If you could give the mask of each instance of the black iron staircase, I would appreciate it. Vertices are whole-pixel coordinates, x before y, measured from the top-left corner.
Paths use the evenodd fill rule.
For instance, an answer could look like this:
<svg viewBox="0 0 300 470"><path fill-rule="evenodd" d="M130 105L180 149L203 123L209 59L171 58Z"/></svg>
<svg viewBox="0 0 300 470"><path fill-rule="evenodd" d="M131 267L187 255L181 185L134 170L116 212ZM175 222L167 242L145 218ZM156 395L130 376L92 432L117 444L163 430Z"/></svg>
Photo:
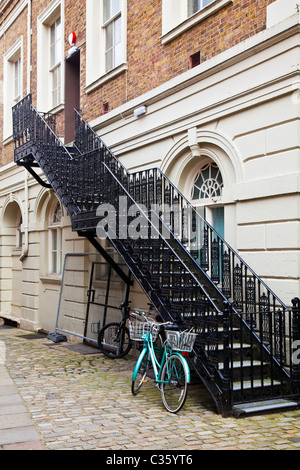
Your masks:
<svg viewBox="0 0 300 470"><path fill-rule="evenodd" d="M181 321L186 327L193 327L198 334L191 363L213 397L219 412L224 415L293 407L300 403L300 368L294 346L300 347L300 299L294 299L292 309L287 308L241 258L196 211L164 174L156 168L129 173L76 110L75 141L71 147L65 147L55 134L53 116L38 113L32 104L30 94L13 108L13 123L15 147L15 162L26 167L39 183L53 188L70 216L73 230L86 237L103 252L97 237L103 229L154 306L164 320ZM36 171L39 166L46 177L47 182Z"/></svg>

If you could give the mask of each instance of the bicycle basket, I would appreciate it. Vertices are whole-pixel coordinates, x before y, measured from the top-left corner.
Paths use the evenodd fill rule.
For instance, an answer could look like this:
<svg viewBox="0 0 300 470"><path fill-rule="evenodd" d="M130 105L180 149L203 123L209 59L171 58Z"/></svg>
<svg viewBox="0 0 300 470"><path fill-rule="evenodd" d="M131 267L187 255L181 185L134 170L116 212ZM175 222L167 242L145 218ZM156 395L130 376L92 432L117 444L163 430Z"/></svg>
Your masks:
<svg viewBox="0 0 300 470"><path fill-rule="evenodd" d="M193 347L197 334L188 332L170 331L166 330L167 340L168 344L171 349L180 351L191 352L193 348Z"/></svg>
<svg viewBox="0 0 300 470"><path fill-rule="evenodd" d="M131 340L136 341L143 341L143 335L144 335L150 332L152 333L152 338L154 343L155 342L157 338L159 329L160 329L160 324L159 324L152 322L151 322L129 321L129 328L130 336Z"/></svg>

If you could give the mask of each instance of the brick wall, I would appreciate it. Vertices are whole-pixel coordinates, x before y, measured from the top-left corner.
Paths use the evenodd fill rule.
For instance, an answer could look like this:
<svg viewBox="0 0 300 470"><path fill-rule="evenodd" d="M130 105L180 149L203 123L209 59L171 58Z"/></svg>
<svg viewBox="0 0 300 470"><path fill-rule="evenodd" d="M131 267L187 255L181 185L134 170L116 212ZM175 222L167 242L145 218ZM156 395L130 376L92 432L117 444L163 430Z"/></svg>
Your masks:
<svg viewBox="0 0 300 470"><path fill-rule="evenodd" d="M103 103L108 103L111 110L188 70L190 63L190 56L199 50L201 55L201 63L264 29L266 24L266 7L275 0L234 0L232 4L227 5L185 32L180 36L165 45L161 42L162 20L162 0L127 0L128 9L127 22L127 57L128 69L87 95L85 91L86 81L85 65L86 61L86 18L85 3L81 0L65 1L65 31L64 44L66 57L69 47L68 36L71 31L77 31L77 46L81 46L81 99L80 106L84 117L88 120L96 119L103 111ZM0 39L0 59L3 64L3 55L21 34L23 35L24 47L23 74L24 96L27 92L26 76L27 72L27 7ZM32 58L31 90L34 104L36 103L37 71L37 18L50 2L46 0L32 1ZM1 108L0 118L1 164L6 164L13 159L13 143L3 146L2 127L3 112ZM3 20L7 17L19 1L13 0L3 4L4 11ZM58 115L58 134L62 136L64 112ZM0 79L3 79L3 67L0 67Z"/></svg>
<svg viewBox="0 0 300 470"><path fill-rule="evenodd" d="M27 63L26 59L27 55L27 10L26 8L16 20L15 20L13 24L0 39L0 86L2 87L0 95L1 98L3 97L4 63L4 55L14 44L20 36L23 36L23 54L24 58L23 69L23 93L25 96L27 92L26 87ZM0 151L1 165L5 165L13 160L13 155L14 145L11 139L6 140L5 145L3 145L3 99L1 99L0 108ZM4 14L1 19L0 27L1 29L2 25L6 18L6 14L13 11L19 1L15 0L5 2L3 6Z"/></svg>
<svg viewBox="0 0 300 470"><path fill-rule="evenodd" d="M83 113L89 120L97 117L104 101L108 101L111 110L188 70L190 65L190 56L200 50L201 63L264 29L266 25L266 7L275 0L236 0L199 23L166 45L162 45L161 36L162 27L161 22L161 0L128 0L127 33L127 51L128 71L123 73L123 77L119 77L104 85L97 90L86 100L86 104L83 108ZM89 104L97 102L97 108Z"/></svg>

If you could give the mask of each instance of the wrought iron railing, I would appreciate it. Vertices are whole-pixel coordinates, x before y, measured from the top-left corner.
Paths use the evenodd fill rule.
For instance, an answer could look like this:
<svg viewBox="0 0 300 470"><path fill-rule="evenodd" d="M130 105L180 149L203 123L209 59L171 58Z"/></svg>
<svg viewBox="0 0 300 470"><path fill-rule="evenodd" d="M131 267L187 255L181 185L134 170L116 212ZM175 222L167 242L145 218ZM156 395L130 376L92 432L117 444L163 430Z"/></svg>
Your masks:
<svg viewBox="0 0 300 470"><path fill-rule="evenodd" d="M121 255L152 302L165 319L180 319L188 326L193 326L199 334L195 346L194 365L217 403L223 410L237 401L249 401L254 395L254 380L259 380L262 396L271 396L276 387L280 389L279 394L286 395L299 391L300 377L299 367L292 362L293 346L300 339L299 306L289 310L280 300L213 228L201 216L160 170L156 168L129 173L83 118L76 111L75 128L75 155L61 143L44 118L32 107L31 98L27 97L14 107L13 114L16 163L32 165L33 156L67 209L71 217L73 230L95 234L100 217L97 213L98 206L105 203L115 207L117 221L122 220L122 209L128 214L130 205L137 205L143 220L146 237L131 238L120 233L125 228L118 222L115 235L110 237L112 243ZM270 382L266 377L266 364L271 376ZM127 205L120 209L120 200Z"/></svg>
<svg viewBox="0 0 300 470"><path fill-rule="evenodd" d="M171 208L170 212L160 214L164 224L179 241L182 248L188 250L194 259L214 284L219 296L217 304L219 308L209 312L204 303L200 307L192 302L186 301L186 297L182 294L180 304L182 314L186 322L191 322L201 334L198 338L198 345L206 357L207 368L202 373L215 376L215 387L219 376L220 387L223 391L227 369L232 391L235 386L239 390L237 399L245 400L260 382L261 396L270 396L275 386L280 388L282 394L287 393L286 383L292 377L293 357L292 344L296 343L300 333L295 327L297 323L296 314L284 304L217 232L202 217L165 175L158 168L129 172L107 147L81 116L77 114L76 126L84 137L82 141L88 142L90 149L96 149L113 173L126 189L135 202L141 204L150 219L155 214L154 221L158 216L160 207L163 211L166 206ZM219 338L220 321L219 312L224 311L222 302L230 301L230 308L236 315L231 315L227 330L231 343L220 367L219 359L226 330L223 325L223 338ZM236 363L234 356L237 352L232 343L236 330L244 331L244 335L240 339L238 348L240 355L240 376L232 374ZM269 370L272 378L265 377L266 361L270 361ZM249 339L247 348L243 348L245 338ZM245 361L243 354L247 354L251 358ZM244 365L249 371L243 376ZM207 283L207 277L202 276L202 282ZM242 349L248 350L242 354ZM194 239L190 236L193 231Z"/></svg>
<svg viewBox="0 0 300 470"><path fill-rule="evenodd" d="M75 139L88 143L88 149L96 149L96 154L101 150L101 156L113 173L127 190L135 202L142 205L150 217L162 211L161 217L170 230L214 283L216 288L221 294L222 301L230 301L235 312L241 315L242 321L257 335L257 339L263 343L267 337L271 353L275 355L279 362L286 365L290 362L287 358L288 338L286 323L290 310L240 256L195 209L190 203L162 172L159 168L154 168L130 173L106 146L100 138L80 115L76 112L76 126ZM166 208L171 210L163 212ZM82 146L83 151L87 150Z"/></svg>

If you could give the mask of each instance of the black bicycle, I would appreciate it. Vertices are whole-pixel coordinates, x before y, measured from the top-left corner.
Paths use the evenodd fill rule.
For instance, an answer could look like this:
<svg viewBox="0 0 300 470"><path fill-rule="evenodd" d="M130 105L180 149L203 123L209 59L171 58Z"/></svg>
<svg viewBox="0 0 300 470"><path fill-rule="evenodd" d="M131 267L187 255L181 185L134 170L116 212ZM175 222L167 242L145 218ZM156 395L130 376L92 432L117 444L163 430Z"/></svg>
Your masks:
<svg viewBox="0 0 300 470"><path fill-rule="evenodd" d="M128 305L123 304L121 307L121 321L108 323L100 330L98 337L98 347L101 352L106 356L113 359L123 357L128 354L132 346L132 342L130 338L129 331L126 325L126 322L129 317L129 309Z"/></svg>
<svg viewBox="0 0 300 470"><path fill-rule="evenodd" d="M122 304L121 307L121 321L108 323L100 330L98 337L98 348L104 355L112 359L121 358L128 354L132 347L133 343L130 337L129 329L126 325L127 320L130 318L139 321L144 322L147 314L143 310L137 309L130 311L128 305ZM142 349L143 343L140 344L135 341L134 343L135 353L138 357ZM159 342L159 346L162 347L162 341L159 336L158 340ZM150 305L148 315L152 308Z"/></svg>

